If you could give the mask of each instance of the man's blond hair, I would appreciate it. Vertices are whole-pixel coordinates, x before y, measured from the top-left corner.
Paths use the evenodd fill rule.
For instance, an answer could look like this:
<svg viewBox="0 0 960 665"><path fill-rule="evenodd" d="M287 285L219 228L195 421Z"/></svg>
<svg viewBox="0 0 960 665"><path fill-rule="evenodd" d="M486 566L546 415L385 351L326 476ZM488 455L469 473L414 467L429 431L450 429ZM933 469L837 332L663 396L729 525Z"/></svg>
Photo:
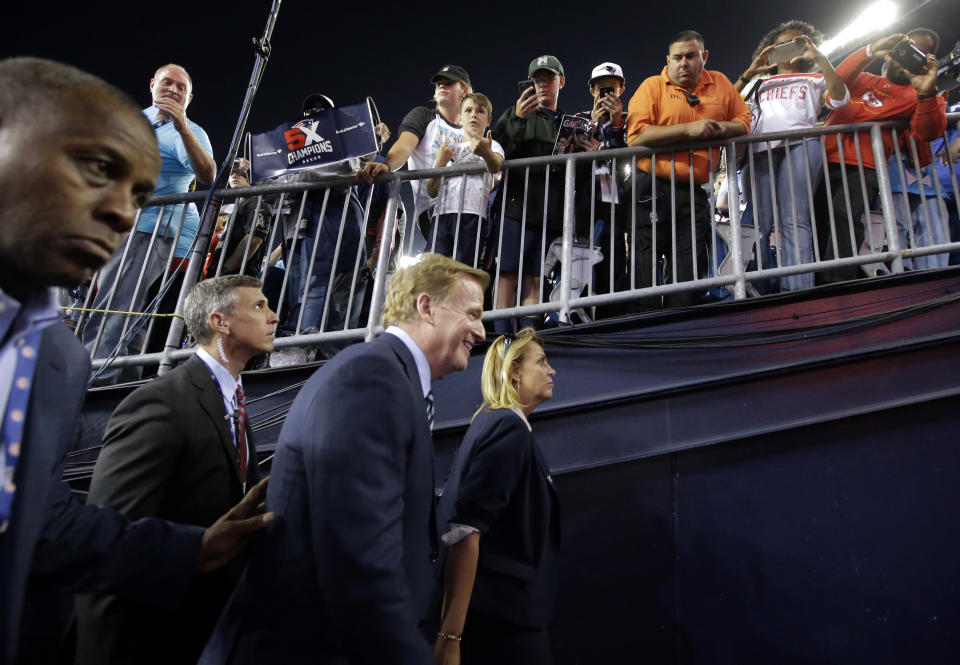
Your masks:
<svg viewBox="0 0 960 665"><path fill-rule="evenodd" d="M417 299L421 293L427 293L442 306L448 304L456 294L459 280L461 276L475 281L485 291L489 283L489 276L485 271L474 268L437 253L424 253L411 265L398 270L390 284L383 312L383 325L387 326L413 320L417 309Z"/></svg>

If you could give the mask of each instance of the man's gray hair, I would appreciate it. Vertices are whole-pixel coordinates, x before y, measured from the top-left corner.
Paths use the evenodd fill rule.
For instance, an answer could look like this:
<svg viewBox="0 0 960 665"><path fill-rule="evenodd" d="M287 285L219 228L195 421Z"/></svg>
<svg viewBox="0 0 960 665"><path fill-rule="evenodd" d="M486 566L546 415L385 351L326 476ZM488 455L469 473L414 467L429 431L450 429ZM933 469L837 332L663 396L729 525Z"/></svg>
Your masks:
<svg viewBox="0 0 960 665"><path fill-rule="evenodd" d="M71 66L50 60L27 57L18 57L0 61L0 126L10 126L21 120L33 122L39 117L64 110L64 97L84 89L97 89L133 112L149 127L149 123L140 111L139 105L125 93L99 78Z"/></svg>
<svg viewBox="0 0 960 665"><path fill-rule="evenodd" d="M239 297L235 290L240 287L261 288L261 282L256 278L245 275L227 275L201 281L192 288L186 298L184 308L184 318L187 329L201 345L207 344L213 337L213 332L209 326L209 316L217 312L229 315L235 315Z"/></svg>

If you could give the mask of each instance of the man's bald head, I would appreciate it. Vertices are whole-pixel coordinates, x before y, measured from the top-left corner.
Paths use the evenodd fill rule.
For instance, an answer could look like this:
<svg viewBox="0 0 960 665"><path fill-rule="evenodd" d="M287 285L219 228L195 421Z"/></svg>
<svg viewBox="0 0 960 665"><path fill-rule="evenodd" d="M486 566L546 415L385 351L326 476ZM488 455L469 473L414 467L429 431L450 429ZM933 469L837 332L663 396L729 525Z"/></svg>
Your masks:
<svg viewBox="0 0 960 665"><path fill-rule="evenodd" d="M184 67L174 63L168 63L158 68L153 75L153 79L158 79L163 71L169 68L173 68L181 72L186 78L189 83L191 93L193 88L192 78L189 73Z"/></svg>

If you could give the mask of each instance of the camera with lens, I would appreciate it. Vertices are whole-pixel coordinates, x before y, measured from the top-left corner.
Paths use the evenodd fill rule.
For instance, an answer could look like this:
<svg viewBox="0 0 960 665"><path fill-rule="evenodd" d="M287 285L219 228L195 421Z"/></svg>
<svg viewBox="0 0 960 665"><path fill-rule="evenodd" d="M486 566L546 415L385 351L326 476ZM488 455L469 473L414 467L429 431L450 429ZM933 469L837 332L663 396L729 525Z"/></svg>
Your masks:
<svg viewBox="0 0 960 665"><path fill-rule="evenodd" d="M915 46L909 39L903 39L894 46L890 52L890 57L906 70L914 74L920 73L924 68L926 61L926 54Z"/></svg>

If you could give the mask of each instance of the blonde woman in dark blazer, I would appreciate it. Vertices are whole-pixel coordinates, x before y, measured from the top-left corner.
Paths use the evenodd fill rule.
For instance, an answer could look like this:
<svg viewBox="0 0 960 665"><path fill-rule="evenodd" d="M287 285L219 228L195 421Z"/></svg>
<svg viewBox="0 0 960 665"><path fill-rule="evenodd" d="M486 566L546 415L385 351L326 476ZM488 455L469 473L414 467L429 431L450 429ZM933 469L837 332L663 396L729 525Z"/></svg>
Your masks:
<svg viewBox="0 0 960 665"><path fill-rule="evenodd" d="M560 534L559 502L548 467L527 420L536 407L553 396L554 369L548 364L542 341L530 327L515 335L498 337L487 352L482 373L483 404L476 414L457 453L439 511L445 543L450 546L445 569L441 625L434 651L435 659L443 665L485 663L537 665L552 663L547 631L555 595Z"/></svg>

